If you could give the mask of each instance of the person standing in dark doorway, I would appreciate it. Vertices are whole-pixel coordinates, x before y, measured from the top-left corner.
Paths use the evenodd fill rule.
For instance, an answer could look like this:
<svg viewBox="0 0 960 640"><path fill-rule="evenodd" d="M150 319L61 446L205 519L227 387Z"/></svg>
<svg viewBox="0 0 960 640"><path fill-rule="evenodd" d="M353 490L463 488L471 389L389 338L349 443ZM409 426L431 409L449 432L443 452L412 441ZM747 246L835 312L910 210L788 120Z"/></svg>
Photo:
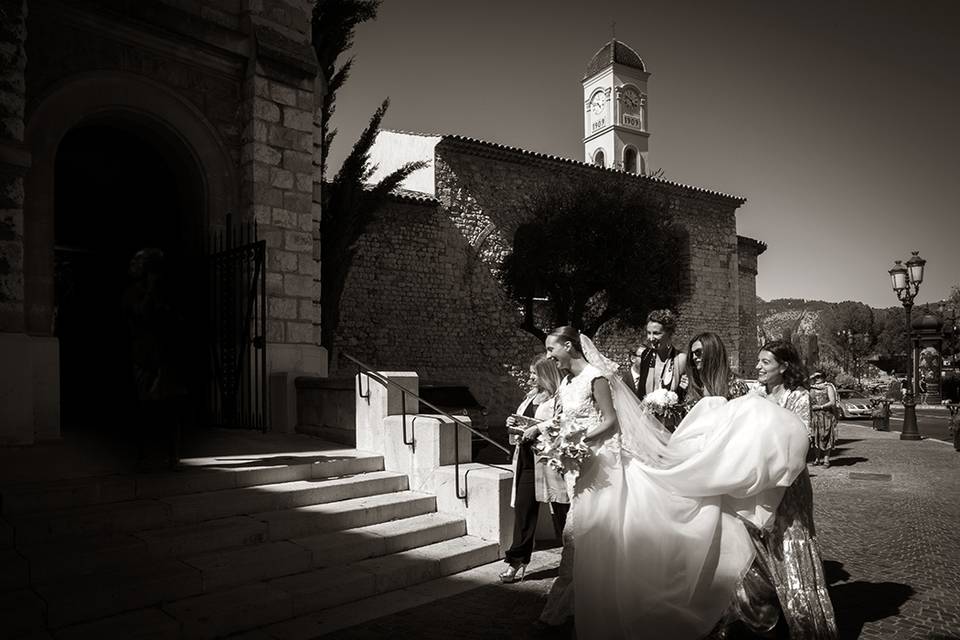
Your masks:
<svg viewBox="0 0 960 640"><path fill-rule="evenodd" d="M130 343L130 355L139 411L137 428L138 450L138 467L147 468L162 465L173 468L179 460L179 443L185 402L188 394L183 365L183 321L172 305L170 293L167 289L164 254L160 249L148 248L136 252L130 263L128 285L124 294L123 306Z"/></svg>

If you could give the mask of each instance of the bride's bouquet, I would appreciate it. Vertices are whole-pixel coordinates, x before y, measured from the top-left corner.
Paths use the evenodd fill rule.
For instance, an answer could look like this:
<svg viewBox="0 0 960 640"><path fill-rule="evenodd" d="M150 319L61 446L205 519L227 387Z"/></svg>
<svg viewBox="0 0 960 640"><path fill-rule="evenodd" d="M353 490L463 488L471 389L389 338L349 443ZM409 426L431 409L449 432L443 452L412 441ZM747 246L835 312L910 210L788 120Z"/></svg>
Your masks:
<svg viewBox="0 0 960 640"><path fill-rule="evenodd" d="M670 390L661 388L651 392L644 397L641 402L641 406L655 415L666 425L675 427L679 422L682 417L682 409L679 405L679 401L678 394Z"/></svg>
<svg viewBox="0 0 960 640"><path fill-rule="evenodd" d="M578 473L582 464L592 453L589 446L583 441L588 429L586 424L581 425L574 422L565 424L561 428L560 415L547 423L543 433L534 448L538 455L538 460L544 461L552 468L561 474L569 472Z"/></svg>

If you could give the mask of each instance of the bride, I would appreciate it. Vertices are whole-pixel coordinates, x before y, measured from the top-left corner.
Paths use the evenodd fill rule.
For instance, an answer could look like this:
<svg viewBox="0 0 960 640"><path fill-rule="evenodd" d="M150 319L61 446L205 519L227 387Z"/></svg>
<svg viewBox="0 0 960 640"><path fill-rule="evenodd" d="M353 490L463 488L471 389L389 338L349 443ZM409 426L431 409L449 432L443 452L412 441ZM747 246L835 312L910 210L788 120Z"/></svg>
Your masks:
<svg viewBox="0 0 960 640"><path fill-rule="evenodd" d="M796 415L754 395L730 401L715 397L702 399L672 435L644 409L615 372L618 366L600 354L588 337L571 327L560 327L545 339L546 354L571 373L559 388L560 434L583 429L592 454L573 473L571 507L567 522L575 547L573 574L575 620L578 637L594 639L669 637L673 640L696 639L707 635L721 617L754 558L754 550L744 520L761 529L770 522L784 491L803 469L808 444L805 430Z"/></svg>

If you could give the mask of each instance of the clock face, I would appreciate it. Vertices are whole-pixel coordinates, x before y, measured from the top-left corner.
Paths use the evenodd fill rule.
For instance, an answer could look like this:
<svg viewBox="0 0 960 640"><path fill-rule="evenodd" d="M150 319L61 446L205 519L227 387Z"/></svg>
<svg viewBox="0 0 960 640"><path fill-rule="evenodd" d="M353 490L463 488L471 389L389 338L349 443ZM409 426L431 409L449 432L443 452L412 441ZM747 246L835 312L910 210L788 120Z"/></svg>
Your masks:
<svg viewBox="0 0 960 640"><path fill-rule="evenodd" d="M592 98L590 103L593 113L599 115L603 110L605 106L606 100L604 93L602 91L598 91Z"/></svg>
<svg viewBox="0 0 960 640"><path fill-rule="evenodd" d="M623 100L626 107L631 111L635 111L639 109L641 102L641 95L634 89L630 88L623 91Z"/></svg>

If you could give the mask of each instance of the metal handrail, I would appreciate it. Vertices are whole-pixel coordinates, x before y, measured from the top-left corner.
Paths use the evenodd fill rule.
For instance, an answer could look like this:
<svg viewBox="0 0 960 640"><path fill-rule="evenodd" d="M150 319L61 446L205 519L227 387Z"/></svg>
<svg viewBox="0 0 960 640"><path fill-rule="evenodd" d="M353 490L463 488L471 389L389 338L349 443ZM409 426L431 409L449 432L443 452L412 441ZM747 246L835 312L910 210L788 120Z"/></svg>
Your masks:
<svg viewBox="0 0 960 640"><path fill-rule="evenodd" d="M363 394L362 382L358 383L360 387L359 395L370 404L369 379L373 379L386 387L393 386L401 390L402 430L403 443L415 450L415 441L412 423L411 427L410 440L407 439L406 396L409 395L421 403L434 410L437 414L445 416L457 425L465 428L470 432L500 449L509 455L513 452L508 448L476 430L471 426L404 387L396 382L382 376L368 365L342 351L341 355L355 364L358 370L358 377L362 372L368 379L367 394ZM455 489L457 497L463 500L467 499L466 486L462 495L460 490L459 461L459 427L454 432L454 443ZM478 463L495 468L503 469L503 467L487 463Z"/></svg>

